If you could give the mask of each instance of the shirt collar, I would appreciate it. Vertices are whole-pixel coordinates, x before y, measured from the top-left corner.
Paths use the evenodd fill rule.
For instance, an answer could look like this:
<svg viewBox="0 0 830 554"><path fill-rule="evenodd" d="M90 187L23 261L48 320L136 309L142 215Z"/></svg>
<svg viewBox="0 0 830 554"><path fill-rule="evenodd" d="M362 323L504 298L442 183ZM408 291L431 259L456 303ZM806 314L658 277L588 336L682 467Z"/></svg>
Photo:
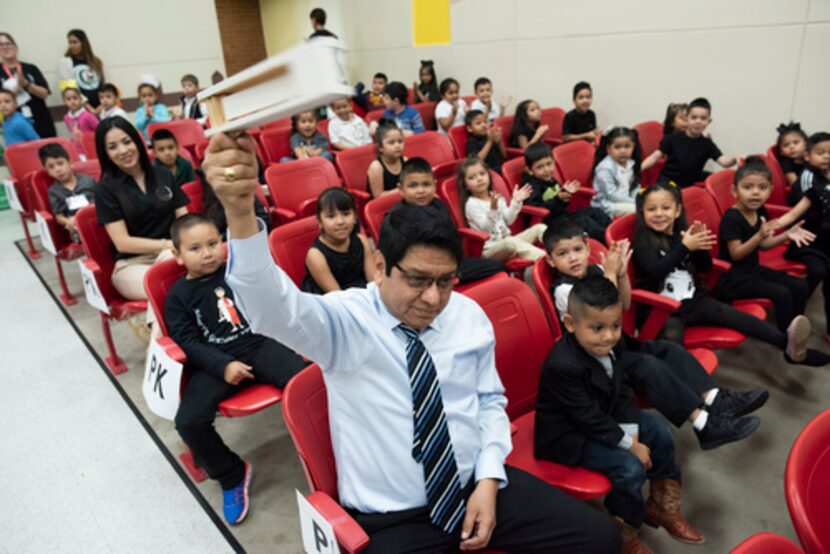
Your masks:
<svg viewBox="0 0 830 554"><path fill-rule="evenodd" d="M83 106L78 109L78 110L74 112L70 112L70 116L73 118L78 118L85 110L85 108Z"/></svg>

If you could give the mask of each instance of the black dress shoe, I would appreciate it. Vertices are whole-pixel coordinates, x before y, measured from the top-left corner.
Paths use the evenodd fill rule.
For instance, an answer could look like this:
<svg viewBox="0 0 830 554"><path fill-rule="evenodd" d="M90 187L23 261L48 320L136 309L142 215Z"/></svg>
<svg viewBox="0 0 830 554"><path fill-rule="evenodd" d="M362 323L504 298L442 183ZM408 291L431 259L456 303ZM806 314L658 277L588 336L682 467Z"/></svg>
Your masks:
<svg viewBox="0 0 830 554"><path fill-rule="evenodd" d="M744 392L738 392L725 389L720 389L717 394L713 403L707 410L710 414L728 418L737 418L748 414L758 409L765 404L769 397L768 390L761 388L757 388Z"/></svg>
<svg viewBox="0 0 830 554"><path fill-rule="evenodd" d="M756 430L760 424L760 419L754 415L736 419L724 418L710 414L706 425L702 431L695 430L702 450L710 450L728 443L740 440L746 438Z"/></svg>

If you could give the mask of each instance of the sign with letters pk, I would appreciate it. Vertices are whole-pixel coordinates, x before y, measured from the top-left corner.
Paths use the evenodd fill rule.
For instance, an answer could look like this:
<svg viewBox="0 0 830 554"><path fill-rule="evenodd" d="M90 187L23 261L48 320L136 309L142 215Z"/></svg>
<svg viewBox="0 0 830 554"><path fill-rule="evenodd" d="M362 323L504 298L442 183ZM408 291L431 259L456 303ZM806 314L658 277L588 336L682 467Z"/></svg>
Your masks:
<svg viewBox="0 0 830 554"><path fill-rule="evenodd" d="M57 250L52 240L52 236L49 229L48 223L40 212L36 210L35 217L39 232L41 244L43 248L53 255L57 256Z"/></svg>
<svg viewBox="0 0 830 554"><path fill-rule="evenodd" d="M17 191L12 180L8 179L4 179L3 184L5 191L5 195L8 200L10 207L14 210L20 212L24 212L24 210L17 194Z"/></svg>
<svg viewBox="0 0 830 554"><path fill-rule="evenodd" d="M296 491L301 527L304 551L309 554L339 554L339 547L332 527L308 501L298 490Z"/></svg>
<svg viewBox="0 0 830 554"><path fill-rule="evenodd" d="M146 359L144 379L142 389L144 397L151 411L161 417L173 421L177 412L180 401L180 388L183 365L169 357L163 348L159 344L157 340L152 340Z"/></svg>
<svg viewBox="0 0 830 554"><path fill-rule="evenodd" d="M91 306L100 311L109 314L109 308L100 290L95 276L91 269L84 263L85 259L80 259L78 262L85 294L87 301Z"/></svg>

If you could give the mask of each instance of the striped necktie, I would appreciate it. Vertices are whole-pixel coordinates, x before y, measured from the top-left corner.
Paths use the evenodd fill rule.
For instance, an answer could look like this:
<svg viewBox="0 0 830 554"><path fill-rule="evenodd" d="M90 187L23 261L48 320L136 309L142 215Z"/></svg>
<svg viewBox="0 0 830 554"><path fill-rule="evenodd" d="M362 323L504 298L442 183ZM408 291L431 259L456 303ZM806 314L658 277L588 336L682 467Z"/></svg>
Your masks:
<svg viewBox="0 0 830 554"><path fill-rule="evenodd" d="M433 361L415 330L403 325L399 325L408 340L406 351L413 405L414 438L412 453L415 460L422 464L425 481L431 523L451 534L463 519L465 512L465 503L462 493L457 465L450 437L439 384Z"/></svg>

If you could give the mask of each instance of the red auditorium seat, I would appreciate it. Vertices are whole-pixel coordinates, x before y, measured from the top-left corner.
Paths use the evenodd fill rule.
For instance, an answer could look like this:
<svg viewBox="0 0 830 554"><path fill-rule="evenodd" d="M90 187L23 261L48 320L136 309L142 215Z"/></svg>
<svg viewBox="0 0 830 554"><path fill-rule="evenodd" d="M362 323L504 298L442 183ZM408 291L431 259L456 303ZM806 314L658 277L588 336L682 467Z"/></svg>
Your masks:
<svg viewBox="0 0 830 554"><path fill-rule="evenodd" d="M265 178L280 224L299 218L316 215L316 202L319 195L329 187L340 187L340 180L332 163L321 157L313 157L286 164L274 164L268 167L265 172Z"/></svg>
<svg viewBox="0 0 830 554"><path fill-rule="evenodd" d="M426 102L415 104L413 106L419 113L422 119L424 126L427 131L434 131L437 129L437 125L435 117L435 110L437 103L435 102Z"/></svg>
<svg viewBox="0 0 830 554"><path fill-rule="evenodd" d="M287 127L280 127L263 130L260 136L260 140L266 157L268 161L265 163L280 163L281 158L293 156L293 153L290 147L290 139L292 132L291 126Z"/></svg>
<svg viewBox="0 0 830 554"><path fill-rule="evenodd" d="M509 146L509 141L512 130L514 119L514 115L503 115L494 119L492 123L493 127L498 126L502 131L502 140L505 146L508 159L516 157L520 157L524 155L524 149Z"/></svg>
<svg viewBox="0 0 830 554"><path fill-rule="evenodd" d="M543 138L544 142L553 148L562 144L562 123L566 112L562 108L556 107L546 108L541 110L541 120L540 124L544 125L548 125L548 129Z"/></svg>
<svg viewBox="0 0 830 554"><path fill-rule="evenodd" d="M468 134L465 125L460 125L449 128L448 135L451 142L457 159L464 159L468 157L466 151L466 145L468 138Z"/></svg>
<svg viewBox="0 0 830 554"><path fill-rule="evenodd" d="M377 245L380 230L383 220L387 212L394 206L401 202L402 196L400 192L394 190L394 192L369 201L364 208L364 215L363 219L368 234Z"/></svg>
<svg viewBox="0 0 830 554"><path fill-rule="evenodd" d="M442 135L434 131L427 132L409 136L404 138L404 151L406 158L422 157L429 162L437 182L454 175L458 165L451 143Z"/></svg>
<svg viewBox="0 0 830 554"><path fill-rule="evenodd" d="M637 124L632 128L638 132L642 153L643 160L659 148L659 144L663 137L663 128L662 124L656 121L648 121ZM642 180L643 186L648 186L656 182L664 163L660 161L649 169L642 172Z"/></svg>
<svg viewBox="0 0 830 554"><path fill-rule="evenodd" d="M359 212L367 202L372 196L368 191L367 171L371 162L377 158L377 147L373 144L362 146L341 151L335 154L336 165L343 179L345 187L357 197Z"/></svg>
<svg viewBox="0 0 830 554"><path fill-rule="evenodd" d="M553 156L556 168L563 181L568 181L575 180L580 183L580 187L592 189L592 181L594 157L596 152L594 145L583 140L577 140L562 145L553 150Z"/></svg>
<svg viewBox="0 0 830 554"><path fill-rule="evenodd" d="M522 176L526 167L523 156L505 161L502 166L502 174L511 190L514 186L521 185L522 181ZM592 188L580 187L572 196L567 210L572 213L581 209L589 207L592 198L597 192ZM563 179L555 166L554 171L554 179L560 183L564 183Z"/></svg>
<svg viewBox="0 0 830 554"><path fill-rule="evenodd" d="M319 234L319 227L316 217L306 217L282 225L271 231L269 238L270 251L275 263L280 266L299 288L306 274L305 262L307 253L312 244Z"/></svg>
<svg viewBox="0 0 830 554"><path fill-rule="evenodd" d="M768 532L763 532L751 536L742 542L730 551L730 554L803 554L803 550L787 538Z"/></svg>
<svg viewBox="0 0 830 554"><path fill-rule="evenodd" d="M83 132L82 135L81 140L86 154L87 160L98 160L95 139L95 132Z"/></svg>
<svg viewBox="0 0 830 554"><path fill-rule="evenodd" d="M775 145L769 147L764 157L764 161L772 173L773 192L769 200L770 203L784 206L789 205L787 201L791 187L781 166L777 151L777 146Z"/></svg>

